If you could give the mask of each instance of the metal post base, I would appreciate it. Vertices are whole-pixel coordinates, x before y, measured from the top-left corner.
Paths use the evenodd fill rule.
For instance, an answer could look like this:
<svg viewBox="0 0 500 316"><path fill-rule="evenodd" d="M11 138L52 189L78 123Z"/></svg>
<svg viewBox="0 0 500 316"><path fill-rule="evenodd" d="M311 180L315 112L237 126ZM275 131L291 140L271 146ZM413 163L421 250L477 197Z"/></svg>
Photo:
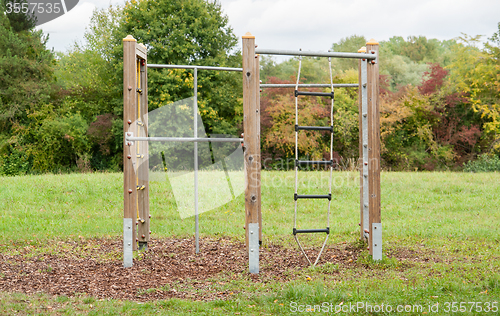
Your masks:
<svg viewBox="0 0 500 316"><path fill-rule="evenodd" d="M130 267L132 267L133 263L133 223L132 218L124 218L123 221L123 263L125 268Z"/></svg>
<svg viewBox="0 0 500 316"><path fill-rule="evenodd" d="M259 273L259 223L248 223L249 235L249 245L248 249L249 253L249 269L250 273L257 274Z"/></svg>
<svg viewBox="0 0 500 316"><path fill-rule="evenodd" d="M372 223L372 228L371 233L373 234L372 237L372 250L373 248L372 256L373 260L377 261L382 260L382 224L380 223Z"/></svg>

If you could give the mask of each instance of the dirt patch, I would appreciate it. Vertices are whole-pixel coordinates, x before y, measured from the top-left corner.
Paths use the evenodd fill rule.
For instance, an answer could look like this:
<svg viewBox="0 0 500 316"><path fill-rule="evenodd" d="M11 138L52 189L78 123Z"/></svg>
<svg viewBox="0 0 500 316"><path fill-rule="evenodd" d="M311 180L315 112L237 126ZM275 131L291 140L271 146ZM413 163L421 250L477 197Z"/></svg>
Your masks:
<svg viewBox="0 0 500 316"><path fill-rule="evenodd" d="M31 247L20 248L17 255L0 255L0 291L31 293L42 292L54 295L74 296L79 294L92 296L99 299L107 298L140 301L163 299L175 297L203 300L223 299L235 294L226 290L220 285L235 279L266 283L274 280L287 281L294 278L294 272L308 267L307 261L297 249L271 245L261 248L260 257L261 266L259 275L249 275L248 270L248 260L245 250L244 244L225 239L202 239L200 243L200 254L194 254L194 239L173 239L155 240L150 243L148 251L140 253L134 260L134 266L130 268L123 268L121 259L122 243L117 240L92 239L79 242L59 242L55 251L34 255L36 251ZM355 266L360 250L348 244L340 244L327 247L318 265L335 262L344 267ZM310 256L315 256L317 252L313 250L306 250ZM191 291L182 291L187 287Z"/></svg>

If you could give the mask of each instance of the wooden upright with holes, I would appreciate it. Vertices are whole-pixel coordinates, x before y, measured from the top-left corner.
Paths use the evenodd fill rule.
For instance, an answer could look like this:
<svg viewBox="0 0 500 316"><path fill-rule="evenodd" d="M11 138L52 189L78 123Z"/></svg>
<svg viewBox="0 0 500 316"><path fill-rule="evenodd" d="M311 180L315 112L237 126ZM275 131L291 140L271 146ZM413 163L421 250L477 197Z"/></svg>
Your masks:
<svg viewBox="0 0 500 316"><path fill-rule="evenodd" d="M123 58L124 80L123 95L124 99L123 126L124 133L123 138L123 157L124 179L124 218L131 218L133 223L136 216L137 193L136 184L136 176L133 164L134 160L132 156L136 153L132 151L135 147L130 143L125 141L125 133L129 132L130 127L136 121L136 110L137 94L136 89L137 85L136 74L136 40L129 34L123 41L123 45L124 53ZM136 228L133 224L133 240L136 240ZM134 242L133 250L137 250L137 244Z"/></svg>
<svg viewBox="0 0 500 316"><path fill-rule="evenodd" d="M369 188L369 227L370 231L369 238L370 254L373 255L373 244L372 240L373 234L371 231L372 227L372 223L381 223L380 170L380 119L379 96L379 57L375 60L369 61L367 71L368 103L368 115L369 119L368 126L369 166L368 170ZM367 53L373 53L378 55L379 49L379 43L372 39L366 43L366 47Z"/></svg>
<svg viewBox="0 0 500 316"><path fill-rule="evenodd" d="M247 228L249 223L260 223L261 221L260 206L261 202L260 173L261 166L260 147L260 115L259 92L259 75L258 56L255 55L255 37L248 32L242 38L243 72L243 102L244 120L243 124L244 132L244 152L245 174L245 228ZM246 229L246 245L248 249L249 237L249 230ZM262 226L259 224L259 232Z"/></svg>
<svg viewBox="0 0 500 316"><path fill-rule="evenodd" d="M149 197L149 167L148 152L149 142L137 142L135 146L138 146L136 160L137 165L138 189L138 209L139 213L138 226L138 233L139 249L147 249L147 244L150 240ZM137 62L139 66L139 82L138 87L141 92L138 96L139 103L136 110L138 114L136 133L136 137L148 137L147 130L148 124L147 120L148 106L147 67L147 48L143 45L139 43L136 47Z"/></svg>

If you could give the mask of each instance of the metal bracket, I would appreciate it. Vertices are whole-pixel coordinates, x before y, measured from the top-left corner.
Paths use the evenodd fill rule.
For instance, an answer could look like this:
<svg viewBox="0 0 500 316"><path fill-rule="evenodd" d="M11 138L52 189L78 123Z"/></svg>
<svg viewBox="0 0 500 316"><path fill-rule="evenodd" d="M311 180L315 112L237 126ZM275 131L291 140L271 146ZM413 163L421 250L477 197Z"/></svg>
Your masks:
<svg viewBox="0 0 500 316"><path fill-rule="evenodd" d="M378 260L382 260L382 224L380 223L372 223L372 228L371 232L372 236L372 250L373 248L372 256L373 260L378 261Z"/></svg>
<svg viewBox="0 0 500 316"><path fill-rule="evenodd" d="M132 132L126 132L125 135L125 145L132 146L134 145L134 141L129 140L130 137L134 137L134 133ZM129 142L130 144L130 145L128 144Z"/></svg>
<svg viewBox="0 0 500 316"><path fill-rule="evenodd" d="M124 218L123 221L123 263L125 268L132 267L133 265L133 227L133 223L132 218Z"/></svg>
<svg viewBox="0 0 500 316"><path fill-rule="evenodd" d="M136 45L136 57L140 57L138 58L145 60L147 59L147 48L141 43L137 44Z"/></svg>
<svg viewBox="0 0 500 316"><path fill-rule="evenodd" d="M249 235L249 269L250 273L257 274L259 273L259 223L248 223Z"/></svg>

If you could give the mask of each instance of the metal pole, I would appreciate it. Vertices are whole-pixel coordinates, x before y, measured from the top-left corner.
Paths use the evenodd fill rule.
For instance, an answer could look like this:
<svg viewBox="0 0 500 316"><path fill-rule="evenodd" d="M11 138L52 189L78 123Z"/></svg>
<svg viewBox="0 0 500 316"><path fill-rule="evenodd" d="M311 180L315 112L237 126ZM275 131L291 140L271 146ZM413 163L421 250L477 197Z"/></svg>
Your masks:
<svg viewBox="0 0 500 316"><path fill-rule="evenodd" d="M194 189L195 201L195 234L196 254L200 253L199 252L199 225L198 202L198 142L194 142L194 185L195 191ZM193 104L194 112L194 139L198 138L197 127L198 129L197 118L198 114L197 97L197 69L195 66L194 71L194 106Z"/></svg>
<svg viewBox="0 0 500 316"><path fill-rule="evenodd" d="M128 131L125 135L126 142L140 141L157 142L243 142L244 138L203 138L181 137L135 137L130 133Z"/></svg>
<svg viewBox="0 0 500 316"><path fill-rule="evenodd" d="M319 52L305 51L285 50L263 49L255 49L255 54L279 55L300 56L323 57L346 58L368 59L369 60L375 59L377 58L376 54L360 53L335 52Z"/></svg>
<svg viewBox="0 0 500 316"><path fill-rule="evenodd" d="M363 163L362 168L362 190L363 194L361 202L363 206L362 226L365 239L369 239L369 213L370 215L369 206L369 180L368 178L369 174L368 170L369 168L368 161L369 163L368 145L369 147L368 129L369 125L368 108L367 76L367 60L361 60L361 97L362 103L361 107L362 133L361 131L362 139L362 159Z"/></svg>
<svg viewBox="0 0 500 316"><path fill-rule="evenodd" d="M260 87L263 88L295 88L297 85L295 84L261 84ZM332 87L332 85L330 84L299 84L298 83L298 87L321 88L328 88ZM359 87L359 84L333 84L333 89L334 88L351 87Z"/></svg>
<svg viewBox="0 0 500 316"><path fill-rule="evenodd" d="M147 67L150 68L159 68L180 69L194 69L205 70L226 71L232 71L241 72L244 70L241 68L224 67L204 66L184 65L176 65L156 64L148 64Z"/></svg>

